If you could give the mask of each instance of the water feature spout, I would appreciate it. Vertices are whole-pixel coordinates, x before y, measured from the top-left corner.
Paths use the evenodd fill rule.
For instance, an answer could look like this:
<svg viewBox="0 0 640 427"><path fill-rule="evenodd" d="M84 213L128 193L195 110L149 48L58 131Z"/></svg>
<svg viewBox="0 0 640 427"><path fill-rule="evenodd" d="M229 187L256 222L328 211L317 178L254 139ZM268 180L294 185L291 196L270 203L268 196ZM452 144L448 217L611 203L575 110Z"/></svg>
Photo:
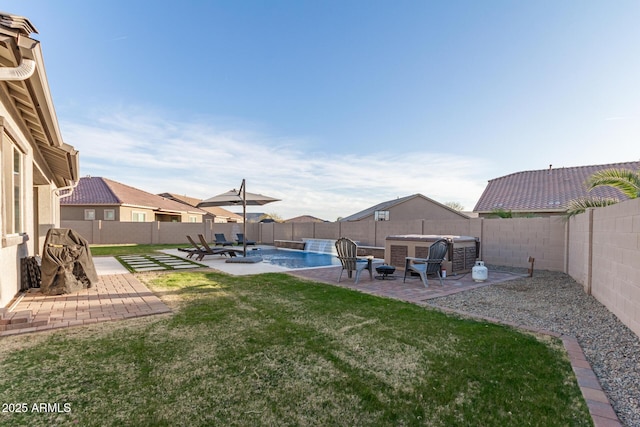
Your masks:
<svg viewBox="0 0 640 427"><path fill-rule="evenodd" d="M335 247L335 240L327 239L302 239L305 243L304 251L307 252L322 253L335 255L338 256Z"/></svg>

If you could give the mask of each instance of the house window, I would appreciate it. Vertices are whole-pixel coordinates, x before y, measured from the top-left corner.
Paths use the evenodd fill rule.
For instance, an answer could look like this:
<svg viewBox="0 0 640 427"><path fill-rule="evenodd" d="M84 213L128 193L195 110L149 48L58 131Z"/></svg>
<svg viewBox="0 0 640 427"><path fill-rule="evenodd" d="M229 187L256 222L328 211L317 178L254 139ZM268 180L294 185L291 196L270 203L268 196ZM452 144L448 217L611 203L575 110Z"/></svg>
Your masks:
<svg viewBox="0 0 640 427"><path fill-rule="evenodd" d="M11 231L16 234L23 232L23 203L22 192L23 186L22 182L23 178L22 167L22 154L15 146L13 149L13 226Z"/></svg>
<svg viewBox="0 0 640 427"><path fill-rule="evenodd" d="M146 213L142 212L134 212L136 211L132 212L132 221L135 222L145 222L146 220Z"/></svg>
<svg viewBox="0 0 640 427"><path fill-rule="evenodd" d="M84 220L95 220L95 209L85 209L84 212Z"/></svg>
<svg viewBox="0 0 640 427"><path fill-rule="evenodd" d="M375 221L388 221L389 219L389 211L375 211L374 216Z"/></svg>
<svg viewBox="0 0 640 427"><path fill-rule="evenodd" d="M189 222L194 223L198 222L197 219L197 217L195 216L189 216Z"/></svg>
<svg viewBox="0 0 640 427"><path fill-rule="evenodd" d="M113 209L105 209L104 212L104 220L111 221L115 220L115 210Z"/></svg>

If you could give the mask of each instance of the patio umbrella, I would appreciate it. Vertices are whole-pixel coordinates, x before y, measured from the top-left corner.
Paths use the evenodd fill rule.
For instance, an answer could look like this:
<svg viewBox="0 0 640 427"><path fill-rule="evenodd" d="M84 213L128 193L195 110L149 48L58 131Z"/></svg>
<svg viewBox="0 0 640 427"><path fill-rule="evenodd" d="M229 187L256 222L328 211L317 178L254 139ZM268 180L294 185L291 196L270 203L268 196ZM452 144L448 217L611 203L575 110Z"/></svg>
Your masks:
<svg viewBox="0 0 640 427"><path fill-rule="evenodd" d="M246 205L253 206L263 205L281 200L259 194L246 192L246 182L244 178L239 191L234 189L221 194L202 201L197 206L198 208L205 207L218 206L243 205L243 232L244 236L243 243L243 253L246 257L246 244L247 240L246 229Z"/></svg>

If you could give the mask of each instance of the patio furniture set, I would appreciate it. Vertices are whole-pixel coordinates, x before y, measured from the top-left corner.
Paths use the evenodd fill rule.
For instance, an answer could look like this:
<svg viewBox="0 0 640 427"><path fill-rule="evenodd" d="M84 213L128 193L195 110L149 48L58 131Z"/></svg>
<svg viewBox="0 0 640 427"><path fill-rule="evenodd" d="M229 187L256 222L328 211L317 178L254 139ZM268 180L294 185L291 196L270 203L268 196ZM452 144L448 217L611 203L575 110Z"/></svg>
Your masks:
<svg viewBox="0 0 640 427"><path fill-rule="evenodd" d="M408 274L416 273L420 277L425 287L428 287L427 275L436 275L443 286L441 270L443 262L447 253L448 247L448 243L446 239L439 239L429 246L428 258L406 257L403 282L405 282ZM361 273L365 270L369 271L370 279L373 280L373 257L359 257L357 254L357 245L353 240L343 237L336 241L335 246L342 266L338 280L339 283L342 277L342 273L346 270L350 279L355 272L354 284L358 283ZM383 280L392 278L396 267L387 265L376 266L376 270L379 274L376 278Z"/></svg>
<svg viewBox="0 0 640 427"><path fill-rule="evenodd" d="M441 267L448 251L448 243L446 239L439 239L429 246L428 258L406 257L403 281L406 282L407 275L416 274L420 277L425 287L428 287L428 275L436 275L442 285ZM363 271L368 270L371 281L373 278L373 256L362 257L357 255L358 247L356 242L343 236L335 242L337 257L340 261L341 268L337 283L342 279L342 275L345 270L349 278L354 278L354 283L357 284ZM202 260L206 255L221 255L233 258L245 251L228 247L234 245L221 233L215 233L215 247L211 247L202 234L197 235L201 244L196 243L191 236L186 236L192 247L188 248L179 248L180 251L188 253L187 258L194 258L198 261ZM394 279L395 266L383 265L375 266L377 274L376 278L381 280ZM237 234L237 241L244 245L256 245L255 241L244 240L244 234Z"/></svg>

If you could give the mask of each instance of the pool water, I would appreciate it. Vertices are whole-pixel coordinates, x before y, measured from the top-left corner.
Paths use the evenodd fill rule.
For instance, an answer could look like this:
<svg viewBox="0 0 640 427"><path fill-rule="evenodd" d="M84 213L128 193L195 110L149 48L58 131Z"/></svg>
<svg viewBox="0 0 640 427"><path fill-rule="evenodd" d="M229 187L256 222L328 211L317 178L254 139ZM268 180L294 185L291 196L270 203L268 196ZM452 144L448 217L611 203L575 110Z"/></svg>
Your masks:
<svg viewBox="0 0 640 427"><path fill-rule="evenodd" d="M292 250L272 249L260 249L255 251L264 258L264 262L288 268L294 269L320 267L326 266L341 265L339 260L335 256L328 254Z"/></svg>

